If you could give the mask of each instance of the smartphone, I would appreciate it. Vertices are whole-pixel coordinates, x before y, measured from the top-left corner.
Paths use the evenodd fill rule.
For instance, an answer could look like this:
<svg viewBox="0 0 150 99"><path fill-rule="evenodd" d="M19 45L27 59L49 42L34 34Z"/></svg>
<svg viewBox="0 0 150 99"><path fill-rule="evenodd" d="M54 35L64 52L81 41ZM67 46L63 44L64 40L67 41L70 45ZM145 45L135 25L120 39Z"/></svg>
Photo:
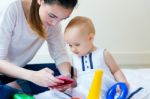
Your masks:
<svg viewBox="0 0 150 99"><path fill-rule="evenodd" d="M64 83L60 83L54 86L49 86L52 88L53 88L65 85L70 84L71 84L75 81L73 79L62 75L61 75L57 77L59 79L63 81L64 81Z"/></svg>

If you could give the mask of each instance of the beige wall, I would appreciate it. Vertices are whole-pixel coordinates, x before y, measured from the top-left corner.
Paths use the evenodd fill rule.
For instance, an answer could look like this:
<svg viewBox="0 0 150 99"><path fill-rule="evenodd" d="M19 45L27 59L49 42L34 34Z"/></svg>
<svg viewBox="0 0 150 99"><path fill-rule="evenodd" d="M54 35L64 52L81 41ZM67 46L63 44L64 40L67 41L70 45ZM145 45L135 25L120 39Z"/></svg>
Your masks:
<svg viewBox="0 0 150 99"><path fill-rule="evenodd" d="M124 65L129 65L127 64L134 65L150 65L150 0L79 0L79 2L78 6L75 10L70 18L62 23L64 30L64 28L69 20L74 16L79 15L83 15L91 18L95 24L96 30L95 44L99 47L103 47L106 48L111 51L119 64ZM38 53L42 54L44 52L45 48L41 48L43 49Z"/></svg>

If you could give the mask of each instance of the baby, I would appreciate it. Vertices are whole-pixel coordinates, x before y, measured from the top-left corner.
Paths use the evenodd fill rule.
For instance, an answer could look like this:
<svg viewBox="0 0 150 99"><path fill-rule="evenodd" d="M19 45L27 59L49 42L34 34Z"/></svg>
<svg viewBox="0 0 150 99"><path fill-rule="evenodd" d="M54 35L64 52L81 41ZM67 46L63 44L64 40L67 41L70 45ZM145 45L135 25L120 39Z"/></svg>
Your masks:
<svg viewBox="0 0 150 99"><path fill-rule="evenodd" d="M105 99L106 98L106 94L110 87L116 83L119 82L124 82L129 88L129 84L126 78L116 62L108 50L104 48L99 48L95 46L93 42L94 40L95 33L95 29L93 24L91 20L89 18L81 16L77 16L70 21L65 30L65 35L64 33L65 40L69 46L72 52L73 52L72 57L72 65L74 69L74 76L77 81L77 87L72 90L72 95L75 96L80 96L84 99L88 94L93 78L94 71L97 69L101 69L105 72L104 73L102 84L101 95L101 99ZM135 91L139 92L142 88L138 88L133 91ZM117 90L120 90L120 87L118 87Z"/></svg>

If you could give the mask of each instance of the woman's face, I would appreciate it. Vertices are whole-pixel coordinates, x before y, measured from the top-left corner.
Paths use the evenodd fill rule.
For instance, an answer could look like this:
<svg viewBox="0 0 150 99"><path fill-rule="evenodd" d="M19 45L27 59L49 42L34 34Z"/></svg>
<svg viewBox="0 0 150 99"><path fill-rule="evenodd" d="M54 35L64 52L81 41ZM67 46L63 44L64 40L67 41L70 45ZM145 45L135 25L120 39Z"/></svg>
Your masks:
<svg viewBox="0 0 150 99"><path fill-rule="evenodd" d="M67 9L59 5L55 4L49 5L50 4L45 4L43 0L40 2L39 15L41 20L44 26L44 27L48 27L56 25L57 23L64 19L68 18L70 15L72 11L72 9Z"/></svg>

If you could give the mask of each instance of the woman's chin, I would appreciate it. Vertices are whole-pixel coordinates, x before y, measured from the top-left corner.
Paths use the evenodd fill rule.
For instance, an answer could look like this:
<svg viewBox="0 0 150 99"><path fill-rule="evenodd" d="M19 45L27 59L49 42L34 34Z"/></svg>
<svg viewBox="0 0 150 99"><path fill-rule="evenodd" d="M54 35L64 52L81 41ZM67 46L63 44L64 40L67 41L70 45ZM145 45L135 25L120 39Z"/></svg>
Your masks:
<svg viewBox="0 0 150 99"><path fill-rule="evenodd" d="M49 24L44 24L45 25L43 25L45 29L46 27L46 29L52 26Z"/></svg>

